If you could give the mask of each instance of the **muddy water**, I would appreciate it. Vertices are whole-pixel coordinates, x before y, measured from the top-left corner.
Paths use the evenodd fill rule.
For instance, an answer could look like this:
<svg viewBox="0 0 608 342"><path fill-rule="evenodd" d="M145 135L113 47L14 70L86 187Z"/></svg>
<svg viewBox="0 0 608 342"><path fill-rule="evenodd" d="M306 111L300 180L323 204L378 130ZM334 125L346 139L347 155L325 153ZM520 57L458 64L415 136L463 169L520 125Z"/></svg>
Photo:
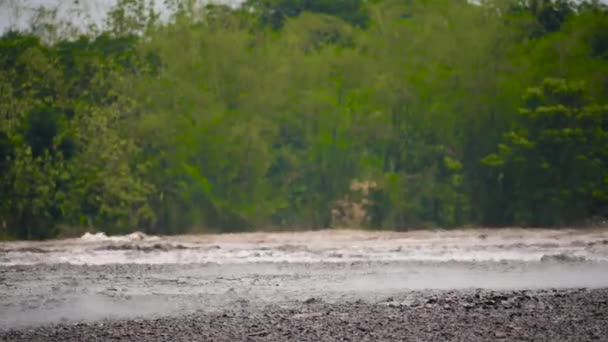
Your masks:
<svg viewBox="0 0 608 342"><path fill-rule="evenodd" d="M608 229L567 230L537 230L503 229L393 233L338 230L296 233L267 233L160 237L137 234L109 237L102 234L89 234L77 239L40 242L20 242L0 244L0 328L10 328L49 323L179 315L196 312L216 312L235 307L288 306L314 298L329 303L341 303L359 300L375 303L391 296L426 291L481 289L498 290L572 288L608 288Z"/></svg>
<svg viewBox="0 0 608 342"><path fill-rule="evenodd" d="M129 235L109 237L102 233L85 235L78 239L41 242L24 242L0 244L0 266L67 263L77 265L135 264L189 264L212 263L222 264L275 263L319 263L367 261L422 261L431 262L464 261L468 262L513 261L534 262L560 255L563 259L608 262L608 229L568 230L540 230L502 229L504 230L420 231L403 233L350 231L344 230L295 233L263 233L161 237L134 233Z"/></svg>

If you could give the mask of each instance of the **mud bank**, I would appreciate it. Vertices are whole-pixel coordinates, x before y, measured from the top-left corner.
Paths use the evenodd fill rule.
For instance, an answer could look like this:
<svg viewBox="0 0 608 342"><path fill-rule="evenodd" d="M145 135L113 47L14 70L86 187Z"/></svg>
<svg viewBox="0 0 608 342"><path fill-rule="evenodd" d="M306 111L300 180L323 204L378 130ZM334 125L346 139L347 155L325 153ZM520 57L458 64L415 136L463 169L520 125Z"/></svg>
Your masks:
<svg viewBox="0 0 608 342"><path fill-rule="evenodd" d="M608 334L608 289L590 290L579 289L575 290L501 291L466 291L410 292L375 302L358 301L352 302L329 303L314 298L285 305L249 306L247 301L215 313L198 312L177 317L150 319L110 320L88 323L51 325L27 329L0 331L0 340L5 341L241 341L494 341L605 341Z"/></svg>

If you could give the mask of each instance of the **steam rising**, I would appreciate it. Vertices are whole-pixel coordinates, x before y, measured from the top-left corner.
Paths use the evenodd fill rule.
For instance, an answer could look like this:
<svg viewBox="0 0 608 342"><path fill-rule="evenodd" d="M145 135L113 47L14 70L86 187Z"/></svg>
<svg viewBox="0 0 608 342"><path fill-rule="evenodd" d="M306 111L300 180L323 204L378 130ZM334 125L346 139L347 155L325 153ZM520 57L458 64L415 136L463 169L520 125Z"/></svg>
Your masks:
<svg viewBox="0 0 608 342"><path fill-rule="evenodd" d="M122 236L108 236L102 233L88 234L76 239L41 242L0 243L0 328L73 321L113 319L164 316L199 311L220 311L232 307L274 305L316 298L329 302L361 300L379 302L393 295L411 291L462 290L479 288L492 289L592 288L608 286L608 230L535 230L505 229L394 233L339 230L295 233L261 233L165 237L151 236L138 232Z"/></svg>

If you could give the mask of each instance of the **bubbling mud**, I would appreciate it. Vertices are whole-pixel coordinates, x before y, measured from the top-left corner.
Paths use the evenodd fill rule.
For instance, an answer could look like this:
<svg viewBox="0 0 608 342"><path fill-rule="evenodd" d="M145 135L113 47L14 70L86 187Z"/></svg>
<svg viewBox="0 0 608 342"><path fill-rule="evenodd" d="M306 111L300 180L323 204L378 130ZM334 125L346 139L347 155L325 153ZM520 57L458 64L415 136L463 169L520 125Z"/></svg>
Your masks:
<svg viewBox="0 0 608 342"><path fill-rule="evenodd" d="M194 264L207 263L230 264L255 263L315 263L383 261L401 261L446 262L450 261L477 262L517 261L530 262L608 262L608 229L569 229L555 230L537 229L533 230L517 229L472 229L470 230L391 232L377 232L346 230L332 230L286 233L253 233L209 235L151 236L138 232L120 236L108 236L103 233L87 233L80 238L39 242L17 242L0 244L0 266L68 263L75 265L136 264Z"/></svg>

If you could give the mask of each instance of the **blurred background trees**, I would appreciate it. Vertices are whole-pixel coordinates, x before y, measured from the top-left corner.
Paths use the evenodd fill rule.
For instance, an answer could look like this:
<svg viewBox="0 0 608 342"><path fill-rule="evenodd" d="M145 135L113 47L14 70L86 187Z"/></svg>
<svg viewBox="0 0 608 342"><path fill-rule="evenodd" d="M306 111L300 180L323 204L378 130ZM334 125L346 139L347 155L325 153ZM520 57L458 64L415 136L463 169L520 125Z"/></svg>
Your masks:
<svg viewBox="0 0 608 342"><path fill-rule="evenodd" d="M57 36L49 24L47 32L7 31L0 39L0 220L5 238L45 238L78 234L94 228L115 234L139 229L154 233L339 227L345 224L384 230L471 225L514 225L535 226L584 224L589 218L608 215L608 132L608 9L600 2L486 0L474 4L466 1L250 0L235 8L224 5L198 6L196 1L171 0L165 20L150 1L123 0L108 15L107 26L75 36Z"/></svg>

